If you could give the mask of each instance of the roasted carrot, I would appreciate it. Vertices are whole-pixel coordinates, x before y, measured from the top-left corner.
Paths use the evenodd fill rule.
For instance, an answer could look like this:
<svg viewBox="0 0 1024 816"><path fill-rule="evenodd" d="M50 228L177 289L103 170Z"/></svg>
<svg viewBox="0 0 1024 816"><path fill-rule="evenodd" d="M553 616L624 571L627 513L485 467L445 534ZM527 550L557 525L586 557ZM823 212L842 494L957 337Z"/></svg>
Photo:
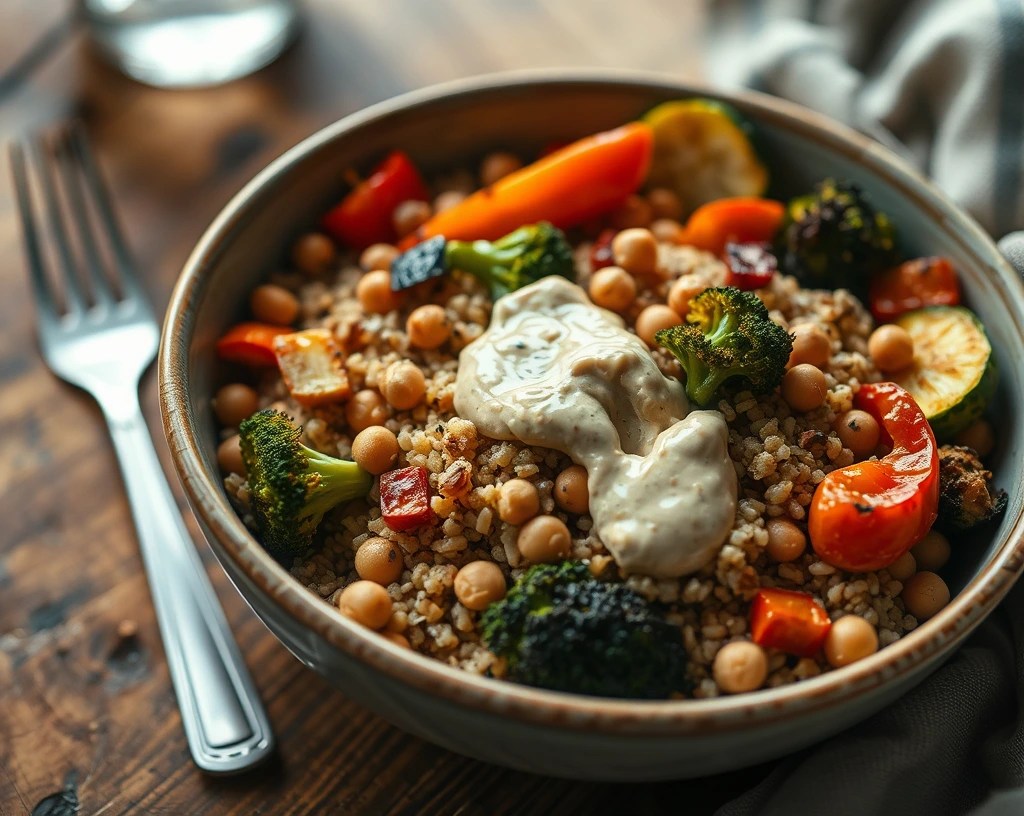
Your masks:
<svg viewBox="0 0 1024 816"><path fill-rule="evenodd" d="M772 242L780 227L785 213L785 206L780 202L764 198L741 197L716 200L700 207L690 216L684 228L681 243L689 244L720 256L725 250L727 243L751 243Z"/></svg>
<svg viewBox="0 0 1024 816"><path fill-rule="evenodd" d="M613 130L592 135L560 149L476 192L457 205L434 216L400 244L404 250L423 240L439 235L458 240L496 239L525 224L547 221L562 229L572 227L615 208L639 187L646 176L652 151L652 132L645 123L635 122Z"/></svg>

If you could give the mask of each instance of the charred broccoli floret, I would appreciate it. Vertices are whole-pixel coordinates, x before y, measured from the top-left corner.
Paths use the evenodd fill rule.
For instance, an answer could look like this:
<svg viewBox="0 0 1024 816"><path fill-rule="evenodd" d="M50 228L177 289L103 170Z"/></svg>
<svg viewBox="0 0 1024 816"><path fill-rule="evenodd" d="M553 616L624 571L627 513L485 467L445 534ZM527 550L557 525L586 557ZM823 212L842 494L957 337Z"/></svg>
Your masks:
<svg viewBox="0 0 1024 816"><path fill-rule="evenodd" d="M948 529L964 531L990 520L1004 511L1008 501L1005 491L994 489L991 484L992 473L984 467L974 450L964 446L944 445L939 448L940 479L940 497L938 515L938 525Z"/></svg>
<svg viewBox="0 0 1024 816"><path fill-rule="evenodd" d="M276 557L301 554L311 543L314 532L325 514L344 501L367 495L373 483L373 477L354 462L334 458L307 447L299 442L302 430L283 413L271 410L261 410L242 422L239 428L240 449L247 471L251 510L264 547Z"/></svg>
<svg viewBox="0 0 1024 816"><path fill-rule="evenodd" d="M508 678L527 685L575 693L610 697L658 699L685 689L686 652L679 628L662 617L641 595L621 584L607 583L592 577L587 566L575 561L557 565L537 565L530 568L501 601L489 606L481 618L483 639L489 649L507 662Z"/></svg>
<svg viewBox="0 0 1024 816"><path fill-rule="evenodd" d="M856 185L825 179L813 193L790 200L778 242L777 250L782 269L796 276L806 285L822 288L846 288L856 293L865 292L870 274L892 266L897 260L894 228L888 216L874 208Z"/></svg>
<svg viewBox="0 0 1024 816"><path fill-rule="evenodd" d="M488 286L493 300L551 274L574 280L574 267L572 249L562 232L546 221L532 225L524 226L493 242L481 240L469 242L461 241L448 241L445 250L445 266L450 269L458 269L475 276Z"/></svg>
<svg viewBox="0 0 1024 816"><path fill-rule="evenodd" d="M691 301L686 323L658 331L654 339L677 357L686 373L686 390L690 399L699 406L708 404L717 390L728 380L735 377L743 377L749 380L752 389L762 393L771 391L781 382L793 347L792 338L783 328L770 319L768 310L756 294L731 287L706 289Z"/></svg>

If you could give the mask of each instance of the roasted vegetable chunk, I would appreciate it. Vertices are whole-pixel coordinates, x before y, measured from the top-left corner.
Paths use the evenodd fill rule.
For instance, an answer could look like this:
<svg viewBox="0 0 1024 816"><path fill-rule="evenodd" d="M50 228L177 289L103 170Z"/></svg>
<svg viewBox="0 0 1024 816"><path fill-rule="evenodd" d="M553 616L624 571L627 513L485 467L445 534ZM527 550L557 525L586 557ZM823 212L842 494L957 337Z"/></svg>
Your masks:
<svg viewBox="0 0 1024 816"><path fill-rule="evenodd" d="M503 600L489 606L481 619L483 638L488 647L507 662L509 679L529 685L568 692L610 697L659 699L684 690L687 657L679 627L669 622L639 594L621 584L603 582L593 577L586 565L578 562L566 562L556 565L535 565L524 574Z"/></svg>
<svg viewBox="0 0 1024 816"><path fill-rule="evenodd" d="M789 203L778 243L778 254L783 271L796 276L807 286L821 288L846 288L858 294L866 293L871 274L891 267L897 260L894 228L888 216L874 208L857 185L825 179L814 193L795 198Z"/></svg>
<svg viewBox="0 0 1024 816"><path fill-rule="evenodd" d="M940 476L939 526L949 529L964 531L990 520L1004 511L1008 500L1005 492L991 486L992 473L983 466L975 451L968 447L944 445L939 448Z"/></svg>

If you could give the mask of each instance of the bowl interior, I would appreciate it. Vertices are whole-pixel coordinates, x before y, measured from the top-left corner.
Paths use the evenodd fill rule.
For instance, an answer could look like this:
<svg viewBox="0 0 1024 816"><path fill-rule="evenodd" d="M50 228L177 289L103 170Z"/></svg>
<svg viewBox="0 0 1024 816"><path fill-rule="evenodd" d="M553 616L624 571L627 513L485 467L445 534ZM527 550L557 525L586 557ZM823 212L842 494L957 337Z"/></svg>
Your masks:
<svg viewBox="0 0 1024 816"><path fill-rule="evenodd" d="M506 148L528 157L550 142L574 139L634 119L659 102L687 95L678 85L654 81L560 80L470 88L400 106L378 106L322 131L274 163L239 196L245 201L222 216L197 255L202 264L202 275L190 293L194 313L181 324L190 335L185 383L206 477L214 484L221 482L216 463L216 428L210 407L210 395L230 374L216 359L213 344L226 327L244 317L249 291L271 271L286 265L290 242L344 194L343 172L350 167L364 172L392 148L404 148L428 175L462 167L475 168L480 157L489 150ZM947 574L954 592L961 590L995 554L1021 511L1020 475L1024 437L1019 408L1024 404L1024 383L1013 374L1024 352L1022 337L1024 290L977 227L958 218L946 201L921 186L913 173L896 164L884 149L790 106L779 108L761 96L730 99L755 126L758 147L772 173L772 193L781 197L808 190L826 175L858 182L897 225L906 254L941 254L951 259L960 273L968 304L979 314L991 339L1003 375L990 412L999 442L992 462L998 485L1011 493L1010 506L998 529L985 529L958 545Z"/></svg>

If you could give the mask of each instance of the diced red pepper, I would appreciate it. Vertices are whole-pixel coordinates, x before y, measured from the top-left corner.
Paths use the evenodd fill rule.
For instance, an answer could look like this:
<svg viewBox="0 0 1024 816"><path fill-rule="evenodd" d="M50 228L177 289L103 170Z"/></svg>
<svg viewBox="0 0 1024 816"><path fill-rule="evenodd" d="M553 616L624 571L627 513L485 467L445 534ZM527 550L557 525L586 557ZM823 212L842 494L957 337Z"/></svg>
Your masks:
<svg viewBox="0 0 1024 816"><path fill-rule="evenodd" d="M218 356L225 361L256 367L275 366L277 361L273 348L273 341L278 336L293 332L290 328L254 322L247 322L236 325L227 331L217 342L216 349Z"/></svg>
<svg viewBox="0 0 1024 816"><path fill-rule="evenodd" d="M380 497L382 518L391 529L397 531L406 531L428 524L435 518L430 505L430 492L428 474L424 467L409 467L404 469L385 472L380 477Z"/></svg>
<svg viewBox="0 0 1024 816"><path fill-rule="evenodd" d="M750 609L750 630L753 641L762 647L773 648L802 657L812 657L821 649L832 625L827 613L812 597L804 593L772 588L763 588L758 591Z"/></svg>
<svg viewBox="0 0 1024 816"><path fill-rule="evenodd" d="M614 238L617 233L615 229L608 228L601 231L591 248L590 255L591 267L593 271L613 265L614 261L611 245Z"/></svg>
<svg viewBox="0 0 1024 816"><path fill-rule="evenodd" d="M360 251L374 243L394 243L397 239L392 220L393 211L401 203L408 200L428 201L428 190L415 166L407 154L401 151L393 151L376 167L368 178L356 186L341 203L327 213L323 220L323 228L341 242Z"/></svg>
<svg viewBox="0 0 1024 816"><path fill-rule="evenodd" d="M759 242L738 243L728 242L722 257L728 268L727 284L745 291L750 291L769 285L777 270L778 262L770 244Z"/></svg>
<svg viewBox="0 0 1024 816"><path fill-rule="evenodd" d="M892 321L903 313L925 307L939 305L958 305L960 301L960 290L957 273L948 259L940 257L924 257L905 262L879 275L871 282L869 294L870 309L878 322Z"/></svg>
<svg viewBox="0 0 1024 816"><path fill-rule="evenodd" d="M939 499L939 461L935 436L922 410L907 391L892 382L863 384L854 399L854 406L870 414L881 427L883 444L892 444L892 452L880 459L862 462L830 472L814 491L808 518L809 537L815 553L828 564L852 572L876 571L891 564L925 536L936 519Z"/></svg>

